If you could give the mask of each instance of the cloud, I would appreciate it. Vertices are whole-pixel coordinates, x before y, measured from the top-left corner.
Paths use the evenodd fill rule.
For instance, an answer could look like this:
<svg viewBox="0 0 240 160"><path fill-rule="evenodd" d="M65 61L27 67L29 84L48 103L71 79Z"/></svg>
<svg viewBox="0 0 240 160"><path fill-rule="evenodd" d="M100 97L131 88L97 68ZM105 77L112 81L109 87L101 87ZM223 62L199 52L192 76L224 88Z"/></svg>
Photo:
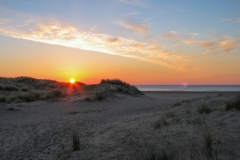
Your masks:
<svg viewBox="0 0 240 160"><path fill-rule="evenodd" d="M158 64L163 66L177 69L179 63L186 63L184 57L177 55L172 54L165 50L160 45L157 41L153 41L141 42L131 39L121 37L117 37L105 34L94 34L90 32L79 31L78 29L72 26L61 23L56 21L54 22L43 23L38 23L33 27L31 23L31 29L26 29L14 27L5 26L7 27L0 27L0 34L12 37L17 38L52 44L81 49L100 52L127 57L135 58L140 60Z"/></svg>
<svg viewBox="0 0 240 160"><path fill-rule="evenodd" d="M149 18L141 22L146 22L151 20L157 17L158 16L154 16L154 17Z"/></svg>
<svg viewBox="0 0 240 160"><path fill-rule="evenodd" d="M128 16L139 15L141 13L139 12L131 12L129 13L124 15Z"/></svg>
<svg viewBox="0 0 240 160"><path fill-rule="evenodd" d="M143 24L137 24L134 20L130 19L126 21L115 21L114 23L125 28L126 29L142 34L147 33L149 29L147 25Z"/></svg>
<svg viewBox="0 0 240 160"><path fill-rule="evenodd" d="M220 38L216 40L197 40L187 37L188 38L181 36L175 31L170 31L172 32L165 33L160 36L163 39L169 39L176 43L176 42L181 43L183 43L187 45L191 45L198 46L208 51L215 53L225 52L225 53L229 52L234 49L239 45L239 41L237 40L231 39L230 37ZM191 35L193 34L189 34L187 35Z"/></svg>
<svg viewBox="0 0 240 160"><path fill-rule="evenodd" d="M218 22L223 22L232 21L234 19L232 18L228 19L225 19Z"/></svg>
<svg viewBox="0 0 240 160"><path fill-rule="evenodd" d="M137 6L142 7L143 7L147 8L148 6L148 5L144 3L139 0L119 0L122 2L126 3Z"/></svg>
<svg viewBox="0 0 240 160"><path fill-rule="evenodd" d="M0 24L3 25L1 24L6 24L12 21L10 20L12 19L0 19Z"/></svg>
<svg viewBox="0 0 240 160"><path fill-rule="evenodd" d="M226 22L230 21L239 23L240 22L240 18L228 18L230 19L226 19L219 21L219 22L223 23L221 22Z"/></svg>
<svg viewBox="0 0 240 160"><path fill-rule="evenodd" d="M161 38L164 39L179 39L180 37L176 34L178 33L174 31L170 31L172 32L165 33L161 35Z"/></svg>
<svg viewBox="0 0 240 160"><path fill-rule="evenodd" d="M183 42L188 45L192 45L199 46L209 51L210 50L211 52L211 50L213 51L221 49L220 50L220 52L228 52L234 49L239 45L239 41L235 40L224 40L202 41L190 40L187 40L183 41Z"/></svg>
<svg viewBox="0 0 240 160"><path fill-rule="evenodd" d="M227 52L228 52L234 49L238 46L239 42L240 41L232 40L226 40L219 42L221 47Z"/></svg>

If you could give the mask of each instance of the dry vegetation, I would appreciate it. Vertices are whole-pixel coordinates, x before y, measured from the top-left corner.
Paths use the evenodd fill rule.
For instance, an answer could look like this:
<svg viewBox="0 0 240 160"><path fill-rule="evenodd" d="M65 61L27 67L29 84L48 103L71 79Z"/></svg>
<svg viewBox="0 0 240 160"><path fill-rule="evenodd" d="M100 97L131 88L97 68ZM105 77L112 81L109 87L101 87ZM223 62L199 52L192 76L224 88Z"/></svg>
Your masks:
<svg viewBox="0 0 240 160"><path fill-rule="evenodd" d="M59 82L51 80L40 80L28 77L18 77L16 78L0 78L0 103L11 103L30 102L44 100L54 100L67 97L79 95L89 93L87 92L95 93L95 96L86 98L86 100L103 100L109 97L116 97L118 93L126 94L134 96L143 94L136 87L116 79L112 80L101 80L100 84L94 85L85 85L84 83L76 82L75 84L71 84L66 82Z"/></svg>
<svg viewBox="0 0 240 160"><path fill-rule="evenodd" d="M0 102L7 103L31 102L42 100L57 99L74 95L79 94L82 92L85 85L82 83L77 82L76 84L71 86L71 84L69 83L53 81L54 80L40 80L28 77L19 77L15 78L0 78ZM69 92L69 87L71 87L71 92Z"/></svg>

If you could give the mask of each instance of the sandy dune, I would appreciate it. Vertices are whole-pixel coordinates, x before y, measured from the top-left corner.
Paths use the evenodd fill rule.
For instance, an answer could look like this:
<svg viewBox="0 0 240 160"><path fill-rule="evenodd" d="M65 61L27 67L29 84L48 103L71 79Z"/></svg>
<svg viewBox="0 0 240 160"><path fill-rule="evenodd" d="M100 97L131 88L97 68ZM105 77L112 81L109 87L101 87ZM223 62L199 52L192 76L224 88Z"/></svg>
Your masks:
<svg viewBox="0 0 240 160"><path fill-rule="evenodd" d="M9 159L13 160L20 159L83 159L97 159L101 160L110 159L125 159L141 152L143 152L152 147L158 150L162 149L168 151L174 148L178 150L183 150L185 158L191 148L199 149L204 148L203 127L206 123L212 134L214 152L218 159L240 159L240 112L233 109L229 111L224 110L226 103L234 97L236 93L208 93L186 92L145 92L145 96L132 97L128 95L120 94L116 97L101 101L94 100L90 101L83 101L79 96L57 101L42 101L25 103L7 104L0 103L0 159ZM76 151L72 151L72 134L74 130L80 135L80 150ZM210 114L202 113L202 114L197 111L199 107L203 103L208 105L212 110ZM167 124L161 124L162 118Z"/></svg>

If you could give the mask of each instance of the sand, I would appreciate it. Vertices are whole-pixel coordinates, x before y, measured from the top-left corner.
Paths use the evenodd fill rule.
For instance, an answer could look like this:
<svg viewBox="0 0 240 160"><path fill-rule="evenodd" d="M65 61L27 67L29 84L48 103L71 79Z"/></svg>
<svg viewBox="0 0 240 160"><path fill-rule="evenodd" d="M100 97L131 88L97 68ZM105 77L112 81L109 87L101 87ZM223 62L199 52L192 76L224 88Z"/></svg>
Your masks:
<svg viewBox="0 0 240 160"><path fill-rule="evenodd" d="M240 159L240 112L233 109L229 111L224 110L226 103L239 93L215 92L144 92L146 96L133 96L120 94L116 97L101 101L93 100L84 102L80 96L54 101L44 101L10 104L6 104L0 103L0 160L8 159L12 160L21 159L50 159L75 160L96 159L100 160L113 159L126 159L134 155L145 151L152 147L156 150L164 150L168 151L172 149L183 151L186 155L192 148L201 150L204 146L204 125L211 132L213 141L212 144L214 152L219 159ZM72 151L72 134L74 130L80 136L80 150L76 151ZM199 113L197 110L201 104L205 104L212 109L212 113ZM162 123L163 118L166 124Z"/></svg>

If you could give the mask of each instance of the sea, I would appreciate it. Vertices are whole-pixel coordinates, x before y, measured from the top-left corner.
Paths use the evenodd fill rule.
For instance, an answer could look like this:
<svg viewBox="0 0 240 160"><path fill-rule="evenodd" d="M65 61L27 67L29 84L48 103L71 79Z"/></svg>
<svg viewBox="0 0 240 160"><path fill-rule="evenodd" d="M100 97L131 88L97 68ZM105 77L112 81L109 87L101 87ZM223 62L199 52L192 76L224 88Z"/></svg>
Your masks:
<svg viewBox="0 0 240 160"><path fill-rule="evenodd" d="M178 91L195 92L240 92L240 85L134 85L141 91Z"/></svg>

